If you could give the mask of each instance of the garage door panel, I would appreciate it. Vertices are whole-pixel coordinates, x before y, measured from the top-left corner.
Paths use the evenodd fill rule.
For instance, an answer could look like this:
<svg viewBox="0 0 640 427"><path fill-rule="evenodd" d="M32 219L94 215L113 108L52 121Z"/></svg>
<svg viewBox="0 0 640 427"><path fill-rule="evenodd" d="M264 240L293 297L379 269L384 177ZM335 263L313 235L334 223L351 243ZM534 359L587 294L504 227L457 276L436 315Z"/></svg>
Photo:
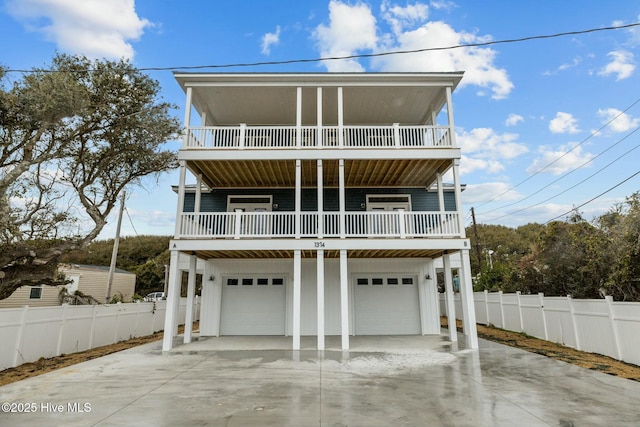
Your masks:
<svg viewBox="0 0 640 427"><path fill-rule="evenodd" d="M266 285L264 280L258 281L258 276L250 281L246 278L226 278L224 283L221 312L221 335L285 335L285 309L286 305L284 281L275 281L280 284L274 284L274 279L269 279Z"/></svg>
<svg viewBox="0 0 640 427"><path fill-rule="evenodd" d="M356 278L355 291L355 335L400 335L407 334L412 335L421 333L418 294L415 278L404 277L404 285L402 278L386 278L381 281L371 277L366 278Z"/></svg>

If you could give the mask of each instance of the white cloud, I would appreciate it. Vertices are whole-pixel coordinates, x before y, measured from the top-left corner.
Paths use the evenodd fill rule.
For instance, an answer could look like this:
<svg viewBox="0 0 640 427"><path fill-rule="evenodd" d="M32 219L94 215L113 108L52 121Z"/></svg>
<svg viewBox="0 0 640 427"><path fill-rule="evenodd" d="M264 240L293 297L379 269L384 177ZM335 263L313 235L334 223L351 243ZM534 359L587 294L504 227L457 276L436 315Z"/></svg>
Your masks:
<svg viewBox="0 0 640 427"><path fill-rule="evenodd" d="M603 123L607 123L611 121L610 125L610 129L616 132L625 132L629 130L638 126L640 122L640 119L634 118L619 110L614 108L609 108L607 109L602 109L598 110L598 115L603 117Z"/></svg>
<svg viewBox="0 0 640 427"><path fill-rule="evenodd" d="M519 123L524 121L524 118L520 115L512 113L507 118L505 122L505 125L509 127L511 126L515 126Z"/></svg>
<svg viewBox="0 0 640 427"><path fill-rule="evenodd" d="M386 56L375 58L372 62L373 66L383 71L445 71L466 71L460 86L473 85L490 90L494 99L506 98L514 87L505 69L497 68L494 64L496 57L496 52L489 48L469 47L464 48L422 52L407 54ZM388 37L384 49L388 51L399 50L415 50L447 46L453 46L490 40L488 37L481 37L471 33L457 32L449 25L441 21L431 21L414 30L410 30Z"/></svg>
<svg viewBox="0 0 640 427"><path fill-rule="evenodd" d="M555 118L550 121L549 125L549 129L552 133L561 134L567 133L574 134L580 132L579 128L577 126L577 120L569 113L562 112L558 112Z"/></svg>
<svg viewBox="0 0 640 427"><path fill-rule="evenodd" d="M582 62L582 59L579 57L575 57L571 63L565 63L559 66L558 69L559 71L563 71L577 66L578 65Z"/></svg>
<svg viewBox="0 0 640 427"><path fill-rule="evenodd" d="M269 55L271 47L278 45L280 36L281 28L277 25L275 33L266 33L262 38L261 53L265 55Z"/></svg>
<svg viewBox="0 0 640 427"><path fill-rule="evenodd" d="M528 148L523 144L515 142L519 136L518 134L510 133L499 134L490 128L475 128L468 132L463 131L455 136L462 149L465 154L473 153L477 157L501 159L512 159L521 155L527 152Z"/></svg>
<svg viewBox="0 0 640 427"><path fill-rule="evenodd" d="M625 50L618 50L607 53L607 56L611 57L613 60L597 73L603 76L616 75L616 80L622 80L631 76L635 70L634 57L633 53Z"/></svg>
<svg viewBox="0 0 640 427"><path fill-rule="evenodd" d="M463 204L478 203L486 202L495 198L495 201L512 201L521 199L522 195L514 189L509 189L509 184L504 182L487 182L489 183L475 184L468 184L465 190L462 194Z"/></svg>
<svg viewBox="0 0 640 427"><path fill-rule="evenodd" d="M329 25L320 24L314 31L313 36L316 40L322 57L350 56L364 49L372 50L376 48L377 39L376 32L376 19L367 5L361 3L351 6L336 0L332 0L329 4ZM343 60L325 61L324 64L329 72L361 72L365 69L355 60Z"/></svg>
<svg viewBox="0 0 640 427"><path fill-rule="evenodd" d="M391 5L389 1L386 0L381 3L381 9L384 19L389 23L396 34L400 33L406 26L411 26L423 21L428 17L428 5L417 3L403 7L396 5Z"/></svg>
<svg viewBox="0 0 640 427"><path fill-rule="evenodd" d="M143 33L144 29L152 25L148 20L139 17L135 11L134 0L28 0L10 0L7 6L9 13L15 18L21 21L30 30L43 33L47 38L54 42L60 50L74 54L82 54L96 58L104 57L113 59L134 57L134 51L130 41L138 40Z"/></svg>
<svg viewBox="0 0 640 427"><path fill-rule="evenodd" d="M536 158L526 171L528 173L536 173L544 168L544 173L549 173L555 175L559 175L573 169L578 168L593 158L593 154L582 151L582 147L574 143L562 146L555 150L547 146L543 146L539 147L540 157Z"/></svg>
<svg viewBox="0 0 640 427"><path fill-rule="evenodd" d="M428 17L428 6L419 2L403 7L394 5L389 1L384 1L381 7L381 16L384 22L390 23L391 32L381 32L376 23L376 19L370 7L362 2L352 6L339 0L332 0L329 4L329 23L318 25L313 34L321 56L349 56L363 51L374 53L402 50L415 50L464 44L487 41L492 38L456 30L442 21L425 22ZM507 97L514 86L505 70L494 65L496 58L496 52L490 48L468 47L464 48L377 57L371 61L371 69L387 72L433 72L466 71L460 86L474 85L489 91L495 100ZM324 61L328 71L365 71L364 66L354 59L335 61ZM449 3L432 3L432 7L450 7Z"/></svg>

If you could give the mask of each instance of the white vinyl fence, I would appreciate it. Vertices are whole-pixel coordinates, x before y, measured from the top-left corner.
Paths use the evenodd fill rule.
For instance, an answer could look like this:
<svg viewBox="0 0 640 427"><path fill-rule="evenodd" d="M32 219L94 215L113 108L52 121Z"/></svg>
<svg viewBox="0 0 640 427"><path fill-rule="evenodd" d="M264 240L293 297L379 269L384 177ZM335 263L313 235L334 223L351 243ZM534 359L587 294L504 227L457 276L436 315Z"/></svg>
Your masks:
<svg viewBox="0 0 640 427"><path fill-rule="evenodd" d="M94 305L35 307L5 308L0 310L0 370L17 366L23 363L35 361L43 357L47 358L86 350L115 343L132 338L150 335L164 328L166 301L148 302L100 305ZM186 297L180 300L180 319L183 324L186 312ZM199 305L197 297L194 302L194 318L199 319Z"/></svg>
<svg viewBox="0 0 640 427"><path fill-rule="evenodd" d="M525 333L531 336L557 343L583 351L601 354L630 363L640 365L640 302L615 302L610 296L603 299L580 300L569 297L545 297L542 293L533 295L494 293L485 292L474 292L474 298L477 323L486 325L490 324L498 328ZM461 318L462 312L459 293L454 295L456 318ZM446 312L445 294L440 294L440 308L443 316Z"/></svg>

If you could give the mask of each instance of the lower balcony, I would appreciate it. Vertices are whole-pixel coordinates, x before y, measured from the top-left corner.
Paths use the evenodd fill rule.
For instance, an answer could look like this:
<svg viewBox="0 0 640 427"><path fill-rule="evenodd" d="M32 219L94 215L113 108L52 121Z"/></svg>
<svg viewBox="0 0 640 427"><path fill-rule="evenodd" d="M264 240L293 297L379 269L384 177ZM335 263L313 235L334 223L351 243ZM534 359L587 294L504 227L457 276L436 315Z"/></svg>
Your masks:
<svg viewBox="0 0 640 427"><path fill-rule="evenodd" d="M373 211L369 212L224 212L186 213L180 214L177 238L245 239L268 238L433 238L449 238L462 237L458 212L446 211L435 212L395 211L385 212Z"/></svg>

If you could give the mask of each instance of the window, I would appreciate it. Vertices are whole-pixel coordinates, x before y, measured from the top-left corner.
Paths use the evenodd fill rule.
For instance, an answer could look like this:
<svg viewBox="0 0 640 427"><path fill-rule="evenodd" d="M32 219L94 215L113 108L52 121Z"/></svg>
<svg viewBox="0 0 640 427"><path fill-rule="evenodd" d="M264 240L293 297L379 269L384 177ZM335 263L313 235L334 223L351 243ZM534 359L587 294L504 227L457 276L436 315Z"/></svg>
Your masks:
<svg viewBox="0 0 640 427"><path fill-rule="evenodd" d="M398 278L388 278L387 281L387 285L398 285L398 282L399 284Z"/></svg>
<svg viewBox="0 0 640 427"><path fill-rule="evenodd" d="M366 278L358 278L357 281L357 285L368 285L368 279Z"/></svg>
<svg viewBox="0 0 640 427"><path fill-rule="evenodd" d="M383 279L381 278L372 278L372 285L383 285Z"/></svg>
<svg viewBox="0 0 640 427"><path fill-rule="evenodd" d="M227 286L237 286L238 284L238 279L234 278L230 278L228 279L227 280Z"/></svg>
<svg viewBox="0 0 640 427"><path fill-rule="evenodd" d="M269 284L269 279L267 278L258 278L257 281L257 285L259 285L264 286Z"/></svg>
<svg viewBox="0 0 640 427"><path fill-rule="evenodd" d="M253 278L243 278L242 281L242 285L245 286L252 286L253 284Z"/></svg>
<svg viewBox="0 0 640 427"><path fill-rule="evenodd" d="M405 285L413 285L413 278L402 278L402 284Z"/></svg>
<svg viewBox="0 0 640 427"><path fill-rule="evenodd" d="M42 295L42 285L37 285L39 286L32 286L30 290L30 294L29 298L32 299L41 299Z"/></svg>
<svg viewBox="0 0 640 427"><path fill-rule="evenodd" d="M282 278L273 278L272 281L272 285L283 285L284 283L284 279Z"/></svg>

